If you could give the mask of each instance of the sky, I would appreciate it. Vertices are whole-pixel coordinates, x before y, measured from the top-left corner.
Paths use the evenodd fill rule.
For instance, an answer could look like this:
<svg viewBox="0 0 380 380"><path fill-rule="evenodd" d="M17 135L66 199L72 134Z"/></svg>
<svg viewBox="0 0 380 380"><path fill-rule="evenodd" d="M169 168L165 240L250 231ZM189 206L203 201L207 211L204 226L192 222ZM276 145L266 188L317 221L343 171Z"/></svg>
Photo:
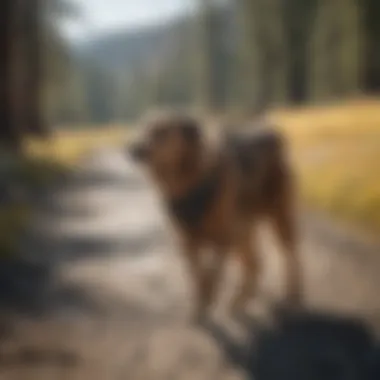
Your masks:
<svg viewBox="0 0 380 380"><path fill-rule="evenodd" d="M119 28L131 28L144 25L157 24L171 19L180 14L190 10L194 7L196 0L72 0L70 1L79 7L81 14L78 20L67 22L63 25L63 30L65 34L69 39L74 40L86 38Z"/></svg>

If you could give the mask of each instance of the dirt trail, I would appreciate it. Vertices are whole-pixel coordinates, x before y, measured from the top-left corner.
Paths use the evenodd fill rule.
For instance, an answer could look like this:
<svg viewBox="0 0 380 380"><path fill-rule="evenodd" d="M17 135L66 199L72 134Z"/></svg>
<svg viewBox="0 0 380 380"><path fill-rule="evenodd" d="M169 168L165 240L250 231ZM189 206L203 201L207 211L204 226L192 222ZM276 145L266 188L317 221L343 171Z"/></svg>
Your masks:
<svg viewBox="0 0 380 380"><path fill-rule="evenodd" d="M215 315L220 330L208 330L193 326L185 319L192 304L185 269L178 254L157 198L147 182L119 151L104 149L85 160L82 166L61 185L41 198L36 204L36 217L32 224L24 250L48 264L47 273L39 291L30 291L29 305L35 306L35 315L16 314L9 331L5 333L0 348L0 379L58 378L83 379L236 379L251 378L252 372L244 357L250 355L252 326L231 319L221 305ZM307 306L314 309L357 316L377 328L380 318L380 266L377 248L355 243L356 240L310 216L302 215L300 219L302 242L301 249L305 272ZM261 241L265 271L261 286L262 300L270 304L281 298L282 281L281 260L270 234L263 229ZM236 269L232 263L226 276L226 294L234 287ZM36 289L36 282L31 282L25 288Z"/></svg>

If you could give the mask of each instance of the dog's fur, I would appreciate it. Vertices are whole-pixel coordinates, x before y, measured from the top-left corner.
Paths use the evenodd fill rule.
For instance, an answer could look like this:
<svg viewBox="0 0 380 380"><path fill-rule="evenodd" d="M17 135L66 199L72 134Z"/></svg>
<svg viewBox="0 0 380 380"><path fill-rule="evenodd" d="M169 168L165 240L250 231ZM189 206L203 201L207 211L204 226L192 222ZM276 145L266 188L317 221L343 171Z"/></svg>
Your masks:
<svg viewBox="0 0 380 380"><path fill-rule="evenodd" d="M131 149L133 157L146 166L164 198L168 211L174 222L182 240L183 252L187 260L196 285L197 303L196 314L205 312L212 300L228 253L233 249L240 261L243 274L241 287L234 301L234 307L243 306L250 297L255 294L260 267L259 259L255 243L256 224L263 218L269 219L282 245L286 261L286 289L289 300L299 302L301 295L300 265L296 247L296 240L294 222L294 193L292 176L286 160L283 140L277 132L268 128L259 131L252 127L249 133L233 133L221 139L221 145L210 144L196 119L182 114L168 114L149 121L140 141L134 143ZM210 268L205 268L202 263L202 249L206 246L213 249L213 262Z"/></svg>

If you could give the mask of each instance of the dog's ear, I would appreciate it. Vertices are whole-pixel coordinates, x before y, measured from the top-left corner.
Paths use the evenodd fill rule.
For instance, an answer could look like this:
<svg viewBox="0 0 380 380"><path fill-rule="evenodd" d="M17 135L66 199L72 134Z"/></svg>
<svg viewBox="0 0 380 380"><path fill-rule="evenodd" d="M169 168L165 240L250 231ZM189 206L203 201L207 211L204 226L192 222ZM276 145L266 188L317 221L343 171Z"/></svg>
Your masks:
<svg viewBox="0 0 380 380"><path fill-rule="evenodd" d="M187 143L196 144L200 142L201 136L201 132L199 123L196 120L189 118L182 123L181 127L181 131Z"/></svg>

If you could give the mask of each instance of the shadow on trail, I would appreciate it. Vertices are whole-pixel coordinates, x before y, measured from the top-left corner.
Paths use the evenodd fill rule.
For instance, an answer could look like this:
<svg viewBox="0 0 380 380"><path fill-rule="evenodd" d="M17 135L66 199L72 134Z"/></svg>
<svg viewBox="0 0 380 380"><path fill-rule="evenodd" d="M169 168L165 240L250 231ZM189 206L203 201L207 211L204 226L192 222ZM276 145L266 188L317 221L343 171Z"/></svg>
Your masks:
<svg viewBox="0 0 380 380"><path fill-rule="evenodd" d="M78 366L81 360L79 356L71 351L59 349L60 350L44 349L40 349L25 347L23 347L9 354L0 354L0 369L11 368L29 367L28 368L48 366L54 365L58 367L67 368Z"/></svg>
<svg viewBox="0 0 380 380"><path fill-rule="evenodd" d="M57 258L57 263L76 261L123 256L133 259L135 257L140 257L150 254L150 247L158 245L165 241L165 236L161 230L155 229L136 236L73 236L62 238L55 240L50 244L56 244L60 252Z"/></svg>
<svg viewBox="0 0 380 380"><path fill-rule="evenodd" d="M104 186L109 186L115 189L119 188L127 190L138 190L147 186L140 178L123 173L115 175L115 173L110 172L108 173L103 171L99 172L93 171L87 171L89 172L72 173L65 182L64 180L60 185L61 189L68 191L82 190Z"/></svg>
<svg viewBox="0 0 380 380"><path fill-rule="evenodd" d="M46 297L46 293L51 287L53 272L51 266L47 263L37 263L17 258L3 258L0 264L0 310L3 311L31 312L32 313L43 307L43 302Z"/></svg>
<svg viewBox="0 0 380 380"><path fill-rule="evenodd" d="M23 250L26 254L16 255L12 257L4 257L0 259L0 311L28 313L44 313L55 305L69 300L75 307L93 311L97 307L90 304L88 297L79 288L72 292L69 298L67 289L59 289L57 294L56 289L57 272L61 265L83 261L102 259L106 260L118 257L125 257L133 261L144 257L151 252L151 246L157 247L165 242L166 235L158 228L150 231L145 231L138 235L122 235L102 236L91 234L75 234L63 237L30 235L24 242Z"/></svg>
<svg viewBox="0 0 380 380"><path fill-rule="evenodd" d="M41 316L64 307L77 308L84 312L92 314L99 314L101 311L99 307L90 296L85 289L69 285L63 284L57 287L55 281L56 280L54 267L46 263L35 263L24 260L16 259L11 259L7 260L2 260L0 268L0 312L4 313L16 313L21 315L36 316Z"/></svg>
<svg viewBox="0 0 380 380"><path fill-rule="evenodd" d="M274 327L268 328L257 326L250 327L247 345L239 345L219 326L215 324L209 324L205 329L216 341L231 362L246 371L249 379L262 380L347 380L351 379L370 380L380 379L380 344L366 325L358 319L334 316L320 313L302 312L291 316L278 315L277 322Z"/></svg>
<svg viewBox="0 0 380 380"><path fill-rule="evenodd" d="M0 319L0 337L1 335L1 321L7 321L8 316L17 315L35 318L58 315L74 315L104 320L111 319L116 316L125 322L149 326L159 323L166 323L175 317L171 310L157 309L142 300L110 294L97 293L95 289L79 283L68 281L57 281L56 273L53 267L46 264L42 265L24 261L11 260L7 261L3 260L0 271L0 316L5 316L4 320Z"/></svg>

